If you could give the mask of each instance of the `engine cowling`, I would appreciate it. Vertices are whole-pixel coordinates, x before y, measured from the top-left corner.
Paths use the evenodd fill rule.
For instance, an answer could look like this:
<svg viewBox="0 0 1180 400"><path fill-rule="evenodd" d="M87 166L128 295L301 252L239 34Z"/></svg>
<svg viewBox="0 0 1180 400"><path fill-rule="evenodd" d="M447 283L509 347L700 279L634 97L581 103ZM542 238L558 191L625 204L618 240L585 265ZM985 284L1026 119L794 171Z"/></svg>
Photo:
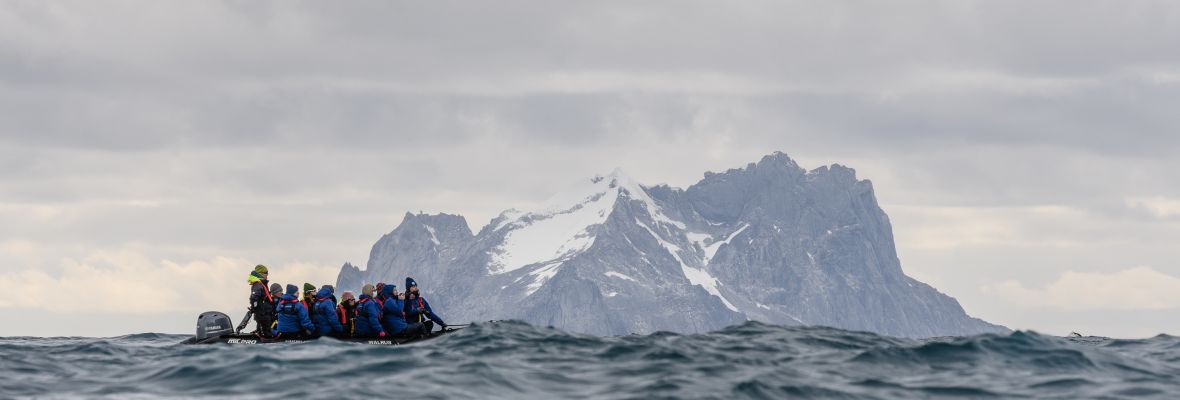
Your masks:
<svg viewBox="0 0 1180 400"><path fill-rule="evenodd" d="M198 317L196 331L193 341L200 342L209 339L229 335L234 333L234 329L231 318L224 313L213 311L203 313Z"/></svg>

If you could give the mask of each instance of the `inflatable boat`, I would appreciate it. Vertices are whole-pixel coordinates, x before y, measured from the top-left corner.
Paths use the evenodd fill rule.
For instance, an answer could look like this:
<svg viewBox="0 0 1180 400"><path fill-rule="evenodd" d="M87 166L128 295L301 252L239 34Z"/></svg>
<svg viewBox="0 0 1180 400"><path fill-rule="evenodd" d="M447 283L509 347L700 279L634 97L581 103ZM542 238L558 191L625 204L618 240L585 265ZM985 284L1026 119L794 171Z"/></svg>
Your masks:
<svg viewBox="0 0 1180 400"><path fill-rule="evenodd" d="M320 340L318 338L296 337L264 337L253 334L236 334L229 316L220 312L205 312L198 317L196 332L194 336L180 343L188 345L199 344L217 344L248 345L282 343L302 343ZM394 336L379 338L329 338L336 341L374 345L394 346L420 342L436 338L463 329L459 327L450 327L424 335L410 337Z"/></svg>

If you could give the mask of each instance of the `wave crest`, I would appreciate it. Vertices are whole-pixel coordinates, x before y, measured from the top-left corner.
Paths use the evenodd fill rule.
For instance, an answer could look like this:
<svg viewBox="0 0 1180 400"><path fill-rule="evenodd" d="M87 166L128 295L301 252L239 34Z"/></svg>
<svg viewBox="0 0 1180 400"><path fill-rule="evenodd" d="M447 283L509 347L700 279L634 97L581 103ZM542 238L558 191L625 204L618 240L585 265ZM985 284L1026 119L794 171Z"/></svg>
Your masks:
<svg viewBox="0 0 1180 400"><path fill-rule="evenodd" d="M1144 340L1114 340L1103 338L1062 338L1020 331L1009 334L915 340L821 327L784 327L752 322L705 334L661 333L615 337L581 335L515 321L476 324L436 340L402 347L371 346L328 340L304 344L176 346L182 336L147 333L103 339L63 338L0 338L0 375L11 379L0 383L0 397L74 396L79 397L215 397L258 396L263 386L267 397L308 396L389 396L414 387L415 394L453 398L510 398L533 397L588 398L648 397L825 398L855 397L914 398L962 396L971 397L1069 397L1149 395L1180 392L1180 339L1166 335Z"/></svg>

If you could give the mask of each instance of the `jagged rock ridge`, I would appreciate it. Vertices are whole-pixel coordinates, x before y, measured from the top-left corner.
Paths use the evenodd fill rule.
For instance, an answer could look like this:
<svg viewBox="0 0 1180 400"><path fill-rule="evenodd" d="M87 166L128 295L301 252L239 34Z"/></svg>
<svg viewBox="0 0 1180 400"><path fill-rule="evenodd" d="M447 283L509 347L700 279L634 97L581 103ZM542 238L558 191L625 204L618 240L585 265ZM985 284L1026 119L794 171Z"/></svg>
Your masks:
<svg viewBox="0 0 1180 400"><path fill-rule="evenodd" d="M922 337L1001 332L1007 329L968 316L955 299L903 274L896 252L889 218L878 206L870 181L856 179L854 170L836 164L806 171L781 152L739 169L706 174L703 180L685 190L663 186L644 187L617 171L590 180L583 186L554 197L542 209L530 212L507 210L474 235L462 216L407 214L400 226L375 243L364 271L346 263L339 276L337 286L354 290L366 282L399 282L413 275L425 288L433 305L452 321L519 319L579 332L613 335L659 331L694 332L711 331L750 319L785 325L822 325L908 337Z"/></svg>

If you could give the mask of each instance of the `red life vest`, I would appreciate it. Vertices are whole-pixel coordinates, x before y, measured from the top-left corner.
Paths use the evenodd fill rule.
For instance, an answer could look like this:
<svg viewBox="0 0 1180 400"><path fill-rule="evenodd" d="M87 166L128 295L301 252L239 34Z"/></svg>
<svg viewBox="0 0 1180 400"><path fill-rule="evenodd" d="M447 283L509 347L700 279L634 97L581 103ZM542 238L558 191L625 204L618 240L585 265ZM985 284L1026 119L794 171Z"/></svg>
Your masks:
<svg viewBox="0 0 1180 400"><path fill-rule="evenodd" d="M260 282L255 282L251 285L261 285L262 290L263 292L266 296L267 301L272 304L274 303L273 297L272 296L269 290L263 282L259 281Z"/></svg>
<svg viewBox="0 0 1180 400"><path fill-rule="evenodd" d="M424 319L425 307L423 299L419 294L415 300L417 303L417 310L418 322L422 323Z"/></svg>
<svg viewBox="0 0 1180 400"><path fill-rule="evenodd" d="M374 300L372 297L362 299L358 302L357 309L358 316L361 316L365 309L363 305L368 301ZM377 317L380 321L383 317L383 305L379 302L374 301L379 306L379 310L377 314Z"/></svg>
<svg viewBox="0 0 1180 400"><path fill-rule="evenodd" d="M281 313L292 315L298 315L297 310L293 307L287 308L282 307L288 304L303 304L303 302L299 300L281 300L276 309ZM283 311L288 310L290 311Z"/></svg>

